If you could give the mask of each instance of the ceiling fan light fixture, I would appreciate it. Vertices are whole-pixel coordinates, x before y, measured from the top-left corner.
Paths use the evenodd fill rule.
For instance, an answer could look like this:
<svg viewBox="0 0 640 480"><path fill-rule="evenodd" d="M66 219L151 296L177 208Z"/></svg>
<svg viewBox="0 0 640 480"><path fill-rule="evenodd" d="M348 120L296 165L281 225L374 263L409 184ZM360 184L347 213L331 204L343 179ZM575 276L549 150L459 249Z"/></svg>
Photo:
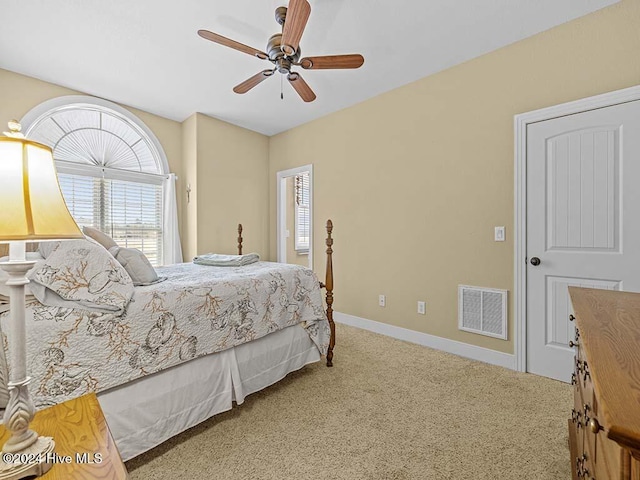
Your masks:
<svg viewBox="0 0 640 480"><path fill-rule="evenodd" d="M284 58L279 58L276 63L276 67L279 72L283 74L288 74L290 71L292 63L288 59L283 57Z"/></svg>

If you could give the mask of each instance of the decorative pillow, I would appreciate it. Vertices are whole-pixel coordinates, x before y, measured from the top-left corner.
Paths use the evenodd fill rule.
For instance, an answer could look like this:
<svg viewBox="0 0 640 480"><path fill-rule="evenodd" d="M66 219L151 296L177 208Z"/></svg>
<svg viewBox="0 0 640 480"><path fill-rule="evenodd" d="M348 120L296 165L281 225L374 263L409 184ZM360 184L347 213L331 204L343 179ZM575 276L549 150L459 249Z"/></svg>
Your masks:
<svg viewBox="0 0 640 480"><path fill-rule="evenodd" d="M10 295L10 287L6 286L6 282L9 278L9 274L4 270L0 268L0 303L7 303ZM26 260L36 262L36 264L28 271L27 276L42 266L45 260L39 252L26 252ZM33 295L30 288L30 283L25 286L25 295L27 300L32 299ZM0 262L5 262L9 260L9 256L0 258Z"/></svg>
<svg viewBox="0 0 640 480"><path fill-rule="evenodd" d="M111 237L99 230L93 227L85 226L83 228L83 232L86 236L91 238L96 241L100 244L107 250L117 246L117 244Z"/></svg>
<svg viewBox="0 0 640 480"><path fill-rule="evenodd" d="M88 240L60 241L46 257L42 266L28 276L32 283L31 289L35 297L44 305L71 308L80 308L96 311L123 312L130 300L133 293L133 283L124 268L103 247Z"/></svg>
<svg viewBox="0 0 640 480"><path fill-rule="evenodd" d="M59 248L61 244L65 243L68 241L54 240L52 241L41 241L38 248L38 252L45 260L55 251ZM89 242L93 245L103 250L107 250L101 244L92 238L85 236L85 241Z"/></svg>
<svg viewBox="0 0 640 480"><path fill-rule="evenodd" d="M137 249L131 248L123 248L115 246L109 249L109 253L123 266L131 278L134 286L142 286L149 285L166 280L166 277L158 277L157 273L143 252Z"/></svg>
<svg viewBox="0 0 640 480"><path fill-rule="evenodd" d="M38 248L38 253L45 259L58 247L61 242L59 241L41 241Z"/></svg>

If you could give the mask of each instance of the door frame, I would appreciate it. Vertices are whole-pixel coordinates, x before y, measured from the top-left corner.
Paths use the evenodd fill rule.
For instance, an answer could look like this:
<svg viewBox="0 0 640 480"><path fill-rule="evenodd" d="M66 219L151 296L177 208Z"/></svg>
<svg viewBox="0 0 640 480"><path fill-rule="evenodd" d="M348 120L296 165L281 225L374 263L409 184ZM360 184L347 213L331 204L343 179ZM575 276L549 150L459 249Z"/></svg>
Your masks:
<svg viewBox="0 0 640 480"><path fill-rule="evenodd" d="M527 368L527 293L526 272L527 208L526 202L527 194L526 188L527 182L526 173L527 151L527 128L529 124L616 105L640 100L640 86L627 88L520 114L514 116L515 142L515 168L514 203L515 218L514 225L514 293L515 304L514 311L514 354L516 358L516 370L525 372Z"/></svg>
<svg viewBox="0 0 640 480"><path fill-rule="evenodd" d="M277 240L277 262L282 263L286 260L286 241L283 240L286 227L286 221L282 221L286 218L286 188L282 188L287 177L288 178L305 172L309 172L309 220L310 226L309 249L309 268L313 269L313 242L314 232L313 209L313 164L306 165L277 172L276 176L277 182L277 222L276 226Z"/></svg>

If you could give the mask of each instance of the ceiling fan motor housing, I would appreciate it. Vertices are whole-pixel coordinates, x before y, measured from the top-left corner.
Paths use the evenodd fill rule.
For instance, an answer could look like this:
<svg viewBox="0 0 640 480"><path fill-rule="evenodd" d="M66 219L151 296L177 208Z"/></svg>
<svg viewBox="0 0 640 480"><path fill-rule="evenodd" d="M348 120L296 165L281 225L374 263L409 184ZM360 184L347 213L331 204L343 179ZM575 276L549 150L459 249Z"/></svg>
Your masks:
<svg viewBox="0 0 640 480"><path fill-rule="evenodd" d="M297 63L300 57L301 51L300 47L293 55L286 55L281 49L281 42L282 34L278 33L271 36L267 44L266 50L268 54L270 60L278 65L278 60L285 59L289 64L293 63Z"/></svg>

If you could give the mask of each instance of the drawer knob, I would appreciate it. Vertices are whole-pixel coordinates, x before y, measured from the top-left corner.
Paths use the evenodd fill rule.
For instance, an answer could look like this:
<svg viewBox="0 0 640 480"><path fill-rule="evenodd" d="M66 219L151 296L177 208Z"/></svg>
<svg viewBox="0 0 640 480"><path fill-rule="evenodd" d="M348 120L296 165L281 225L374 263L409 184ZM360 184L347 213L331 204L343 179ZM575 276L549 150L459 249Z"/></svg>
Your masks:
<svg viewBox="0 0 640 480"><path fill-rule="evenodd" d="M569 321L573 321L572 322L575 320L575 316L572 314L570 314L569 317Z"/></svg>
<svg viewBox="0 0 640 480"><path fill-rule="evenodd" d="M591 418L588 423L590 429L592 433L596 434L601 430L603 429L599 423L596 418Z"/></svg>
<svg viewBox="0 0 640 480"><path fill-rule="evenodd" d="M571 348L576 347L580 346L578 342L570 341L569 341L569 345Z"/></svg>

